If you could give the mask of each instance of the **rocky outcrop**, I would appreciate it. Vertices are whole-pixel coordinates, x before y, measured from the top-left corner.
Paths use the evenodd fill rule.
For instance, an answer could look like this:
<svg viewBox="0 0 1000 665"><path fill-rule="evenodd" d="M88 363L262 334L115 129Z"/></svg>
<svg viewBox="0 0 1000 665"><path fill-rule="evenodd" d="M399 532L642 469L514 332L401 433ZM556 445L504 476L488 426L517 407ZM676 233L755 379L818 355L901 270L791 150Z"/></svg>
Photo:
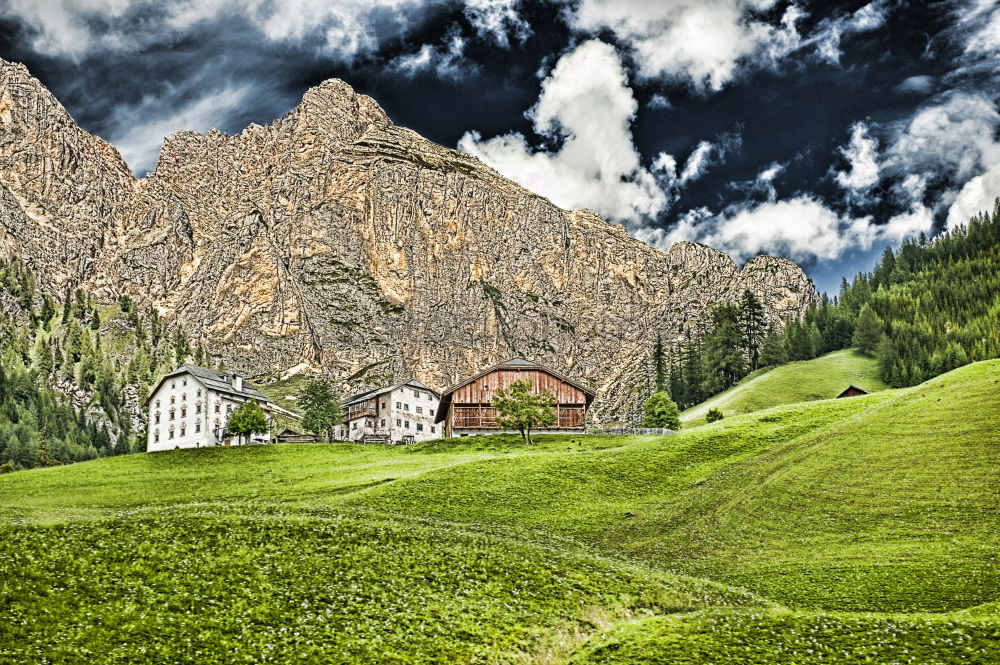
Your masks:
<svg viewBox="0 0 1000 665"><path fill-rule="evenodd" d="M391 123L376 103L335 79L308 91L299 106L267 128L253 125L237 136L178 132L165 141L154 173L136 180L113 147L79 129L52 96L19 65L0 65L0 253L22 257L57 296L67 284L84 285L104 299L124 294L153 305L230 366L252 374L279 373L302 363L321 369L347 392L410 375L440 389L489 364L517 354L539 360L594 386L599 391L598 416L611 417L625 410L658 333L668 340L701 323L710 304L738 298L748 287L762 299L774 320L798 314L817 296L811 282L792 261L759 256L740 269L727 255L697 243L678 243L665 253L636 240L589 211L567 211L517 185L469 155L439 146Z"/></svg>

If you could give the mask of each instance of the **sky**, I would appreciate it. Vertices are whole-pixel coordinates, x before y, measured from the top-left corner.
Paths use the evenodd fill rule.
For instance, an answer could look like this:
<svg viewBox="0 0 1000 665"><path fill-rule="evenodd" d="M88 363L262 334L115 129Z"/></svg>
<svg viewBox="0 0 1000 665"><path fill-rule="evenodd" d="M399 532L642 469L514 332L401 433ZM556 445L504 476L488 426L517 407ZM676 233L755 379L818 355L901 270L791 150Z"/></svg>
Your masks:
<svg viewBox="0 0 1000 665"><path fill-rule="evenodd" d="M407 126L433 141L471 153L512 179L565 208L591 208L632 235L664 250L677 240L701 241L731 255L739 264L760 253L786 256L804 266L821 290L835 294L841 279L870 269L882 251L922 232L929 238L964 222L1000 194L1000 3L992 0L818 2L773 0L6 0L0 0L0 58L24 63L58 98L83 128L115 144L138 177L154 169L162 138L178 130L239 132L250 123L266 124L293 108L308 88L334 76L376 99L396 124Z"/></svg>

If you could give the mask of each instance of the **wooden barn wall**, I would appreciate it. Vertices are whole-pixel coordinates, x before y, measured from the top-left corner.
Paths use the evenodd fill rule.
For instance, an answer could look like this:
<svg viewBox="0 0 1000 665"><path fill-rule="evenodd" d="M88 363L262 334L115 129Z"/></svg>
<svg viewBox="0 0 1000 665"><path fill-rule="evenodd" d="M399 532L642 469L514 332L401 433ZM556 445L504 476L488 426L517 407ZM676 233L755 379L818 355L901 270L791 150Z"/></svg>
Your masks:
<svg viewBox="0 0 1000 665"><path fill-rule="evenodd" d="M585 405L586 397L583 391L540 370L520 370L498 369L455 391L452 398L452 404L489 404L498 388L508 388L514 381L526 379L532 382L536 394L548 390L555 396L557 404L574 404Z"/></svg>

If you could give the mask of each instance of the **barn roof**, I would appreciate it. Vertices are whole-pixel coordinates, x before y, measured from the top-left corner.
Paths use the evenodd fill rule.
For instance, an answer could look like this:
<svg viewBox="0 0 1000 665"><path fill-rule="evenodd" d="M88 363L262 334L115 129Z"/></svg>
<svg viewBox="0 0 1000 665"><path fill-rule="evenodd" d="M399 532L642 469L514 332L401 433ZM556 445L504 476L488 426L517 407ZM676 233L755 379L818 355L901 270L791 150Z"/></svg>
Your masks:
<svg viewBox="0 0 1000 665"><path fill-rule="evenodd" d="M409 380L350 396L341 403L341 406L346 406L355 403L371 399L381 394L392 391L400 387L409 386L430 392L437 397L440 397L439 393L421 382L414 379Z"/></svg>
<svg viewBox="0 0 1000 665"><path fill-rule="evenodd" d="M519 357L514 357L508 360L488 368L462 382L451 387L441 395L439 408L434 421L438 423L443 421L451 405L451 399L454 392L486 375L498 370L508 369L515 370L537 370L542 371L584 392L587 406L591 403L596 395L595 391L552 369L536 362Z"/></svg>
<svg viewBox="0 0 1000 665"><path fill-rule="evenodd" d="M847 396L852 390L862 395L867 394L869 392L852 384L847 387L843 392L838 395L838 398Z"/></svg>

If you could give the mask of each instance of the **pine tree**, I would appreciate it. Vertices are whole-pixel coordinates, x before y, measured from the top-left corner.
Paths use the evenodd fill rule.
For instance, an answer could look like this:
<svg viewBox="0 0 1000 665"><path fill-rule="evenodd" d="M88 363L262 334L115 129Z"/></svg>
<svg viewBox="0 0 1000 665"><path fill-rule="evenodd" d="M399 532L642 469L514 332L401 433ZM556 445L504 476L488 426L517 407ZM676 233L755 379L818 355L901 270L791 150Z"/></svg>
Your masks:
<svg viewBox="0 0 1000 665"><path fill-rule="evenodd" d="M746 356L750 371L756 370L759 366L761 352L767 332L767 321L763 306L752 291L746 290L743 297L738 304L738 324L740 332L740 344Z"/></svg>
<svg viewBox="0 0 1000 665"><path fill-rule="evenodd" d="M653 354L654 384L656 392L662 392L668 389L669 383L666 356L660 335L658 333Z"/></svg>

